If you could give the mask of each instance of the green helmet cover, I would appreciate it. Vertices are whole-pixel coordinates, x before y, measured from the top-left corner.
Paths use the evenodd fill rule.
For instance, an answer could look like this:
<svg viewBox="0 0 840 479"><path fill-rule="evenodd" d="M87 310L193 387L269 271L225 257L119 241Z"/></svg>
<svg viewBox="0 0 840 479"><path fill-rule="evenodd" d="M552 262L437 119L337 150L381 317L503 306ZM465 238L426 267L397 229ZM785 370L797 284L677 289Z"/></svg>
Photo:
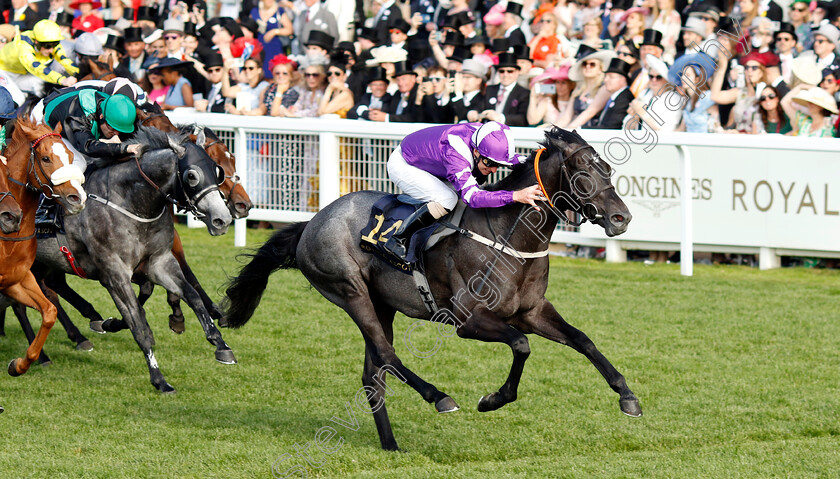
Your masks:
<svg viewBox="0 0 840 479"><path fill-rule="evenodd" d="M106 123L116 130L122 133L133 133L135 130L136 108L133 102L127 96L120 94L116 94L107 99L103 106L103 111Z"/></svg>

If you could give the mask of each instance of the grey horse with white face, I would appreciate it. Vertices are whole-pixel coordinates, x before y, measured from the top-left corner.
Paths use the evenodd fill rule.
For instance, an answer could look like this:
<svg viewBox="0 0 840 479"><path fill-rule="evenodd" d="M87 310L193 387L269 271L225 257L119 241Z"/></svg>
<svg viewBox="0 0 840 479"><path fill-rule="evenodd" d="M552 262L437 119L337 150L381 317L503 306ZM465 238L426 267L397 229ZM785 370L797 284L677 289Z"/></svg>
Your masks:
<svg viewBox="0 0 840 479"><path fill-rule="evenodd" d="M141 267L150 280L183 298L196 313L209 342L216 347L215 360L227 364L235 364L235 357L215 326L195 289L186 281L179 265L171 252L174 233L173 219L166 206L174 202L193 211L204 221L211 235L220 235L226 232L233 218L218 190L218 168L203 149L188 141L183 134L162 132L156 129L140 128L132 142L144 145L144 151L139 158L98 170L89 175L85 185L90 197L89 206L81 214L66 218L65 225L67 246L74 256L74 264L70 263L55 239L39 241L37 260L53 269L78 274L97 280L108 290L123 318L122 322L131 330L147 361L152 385L162 392L175 392L161 373L153 351L154 339L143 310L131 286L132 274Z"/></svg>

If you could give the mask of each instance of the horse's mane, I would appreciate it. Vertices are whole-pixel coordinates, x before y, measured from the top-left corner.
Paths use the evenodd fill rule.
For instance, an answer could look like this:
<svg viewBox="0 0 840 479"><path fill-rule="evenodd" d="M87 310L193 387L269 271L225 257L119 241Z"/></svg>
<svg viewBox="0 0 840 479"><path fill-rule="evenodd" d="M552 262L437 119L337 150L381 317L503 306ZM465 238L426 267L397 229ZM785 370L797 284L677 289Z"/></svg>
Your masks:
<svg viewBox="0 0 840 479"><path fill-rule="evenodd" d="M562 155L566 145L571 144L586 145L586 141L574 130L568 131L555 126L549 130L545 130L545 139L538 144L546 150L542 158L544 159L556 154ZM536 155L536 151L532 151L526 161L515 166L511 170L509 174L494 184L487 185L484 189L489 191L508 190L520 184L523 179L529 180L535 179L534 168L534 162Z"/></svg>
<svg viewBox="0 0 840 479"><path fill-rule="evenodd" d="M132 138L126 142L130 144L140 144L146 146L148 150L170 148L169 139L171 137L179 144L185 144L189 139L189 135L182 133L168 133L153 127L140 126Z"/></svg>
<svg viewBox="0 0 840 479"><path fill-rule="evenodd" d="M9 158L15 158L20 152L20 150L29 150L31 143L22 129L17 126L24 125L31 129L36 131L39 129L43 130L42 135L54 131L43 123L34 123L29 118L28 108L26 111L20 113L18 117L6 123L7 133L7 145L3 155Z"/></svg>

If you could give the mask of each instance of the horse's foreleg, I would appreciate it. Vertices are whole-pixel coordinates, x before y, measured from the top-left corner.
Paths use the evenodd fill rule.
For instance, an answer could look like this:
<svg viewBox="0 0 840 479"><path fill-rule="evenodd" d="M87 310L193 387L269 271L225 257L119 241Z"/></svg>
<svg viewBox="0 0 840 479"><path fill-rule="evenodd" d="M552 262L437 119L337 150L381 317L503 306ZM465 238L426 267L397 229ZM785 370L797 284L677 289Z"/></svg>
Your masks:
<svg viewBox="0 0 840 479"><path fill-rule="evenodd" d="M136 342L145 356L150 375L151 384L162 393L174 393L175 389L165 379L160 370L153 351L154 337L146 319L145 313L139 304L130 283L129 275L123 276L103 276L102 283L108 290L117 307L131 331Z"/></svg>
<svg viewBox="0 0 840 479"><path fill-rule="evenodd" d="M27 340L28 344L32 344L35 338L35 333L29 321L26 310L26 307L20 303L14 303L12 307L14 313L19 322ZM51 364L51 361L43 348L38 358L39 365L47 365Z"/></svg>
<svg viewBox="0 0 840 479"><path fill-rule="evenodd" d="M12 360L8 369L10 375L17 376L26 373L33 362L37 360L40 355L47 337L56 320L56 308L43 294L34 276L31 271L27 271L22 281L7 288L4 292L7 296L24 305L38 310L42 317L41 325L34 339L29 346L24 357Z"/></svg>
<svg viewBox="0 0 840 479"><path fill-rule="evenodd" d="M530 354L529 342L524 334L507 324L490 311L484 308L477 310L473 310L471 317L456 330L459 337L478 340L486 342L501 342L506 344L511 348L513 355L513 362L507 380L498 391L487 395L480 399L478 405L478 411L483 412L497 410L506 404L516 400L518 389L525 363Z"/></svg>
<svg viewBox="0 0 840 479"><path fill-rule="evenodd" d="M526 332L531 331L543 337L569 346L587 357L602 375L612 389L620 395L620 406L622 411L629 416L638 417L643 414L637 398L627 385L625 379L603 355L585 334L567 323L551 304L546 300L542 305L521 319Z"/></svg>
<svg viewBox="0 0 840 479"><path fill-rule="evenodd" d="M43 293L57 309L57 318L67 333L69 339L76 343L76 350L93 351L93 345L78 329L69 317L61 305L58 295L41 281L40 285Z"/></svg>
<svg viewBox="0 0 840 479"><path fill-rule="evenodd" d="M200 296L202 302L210 315L211 318L218 320L223 316L221 309L212 301L201 286L198 280L186 261L184 249L179 236L176 231L173 243L172 252L177 261L188 284L192 286ZM173 315L177 316L180 311L180 306L176 312L175 307L170 303L173 308Z"/></svg>
<svg viewBox="0 0 840 479"><path fill-rule="evenodd" d="M223 339L221 334L214 324L196 291L186 281L176 260L170 255L161 255L150 260L148 270L150 278L165 289L178 295L186 301L196 314L203 329L207 340L216 347L215 357L218 362L225 364L235 364L236 360L232 351Z"/></svg>

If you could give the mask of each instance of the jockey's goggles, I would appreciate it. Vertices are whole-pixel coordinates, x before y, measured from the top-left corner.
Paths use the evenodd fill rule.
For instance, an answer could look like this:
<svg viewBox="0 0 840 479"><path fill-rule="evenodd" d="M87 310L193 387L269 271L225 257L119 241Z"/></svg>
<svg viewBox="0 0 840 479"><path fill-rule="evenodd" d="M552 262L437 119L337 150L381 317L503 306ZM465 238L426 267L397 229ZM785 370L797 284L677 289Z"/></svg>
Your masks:
<svg viewBox="0 0 840 479"><path fill-rule="evenodd" d="M51 49L55 48L59 45L60 41L57 41L53 42L36 42L37 47L40 49Z"/></svg>
<svg viewBox="0 0 840 479"><path fill-rule="evenodd" d="M504 168L508 166L494 161L486 157L482 156L480 156L480 160L486 167L491 168Z"/></svg>

